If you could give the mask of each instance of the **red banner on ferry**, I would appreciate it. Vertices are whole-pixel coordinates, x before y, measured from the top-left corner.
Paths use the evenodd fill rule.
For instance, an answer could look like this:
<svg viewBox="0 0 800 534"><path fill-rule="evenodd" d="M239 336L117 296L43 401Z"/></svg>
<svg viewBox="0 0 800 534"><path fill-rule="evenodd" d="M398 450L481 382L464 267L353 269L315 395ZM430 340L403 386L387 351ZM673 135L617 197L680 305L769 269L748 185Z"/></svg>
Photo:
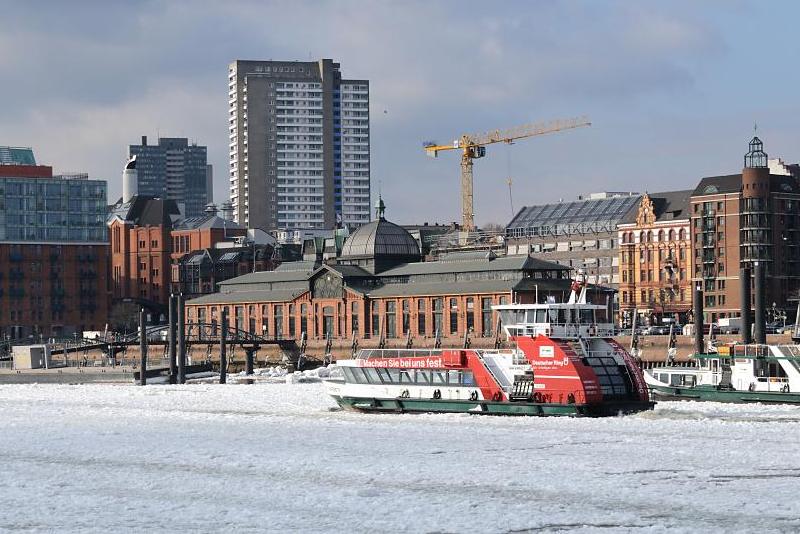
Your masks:
<svg viewBox="0 0 800 534"><path fill-rule="evenodd" d="M433 356L429 357L409 357L387 358L375 358L361 359L357 360L358 367L383 368L406 368L429 369L440 369L445 367L444 359L440 356Z"/></svg>

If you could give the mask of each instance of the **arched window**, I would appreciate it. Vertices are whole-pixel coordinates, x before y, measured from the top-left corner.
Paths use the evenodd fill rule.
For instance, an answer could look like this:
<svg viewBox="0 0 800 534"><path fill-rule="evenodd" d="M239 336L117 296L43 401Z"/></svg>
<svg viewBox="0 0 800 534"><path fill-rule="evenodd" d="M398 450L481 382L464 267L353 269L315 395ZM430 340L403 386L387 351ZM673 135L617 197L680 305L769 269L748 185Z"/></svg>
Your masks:
<svg viewBox="0 0 800 534"><path fill-rule="evenodd" d="M663 242L664 240L664 232L663 230L659 230L658 233L658 240L659 242Z"/></svg>
<svg viewBox="0 0 800 534"><path fill-rule="evenodd" d="M684 241L686 238L685 228L684 230L682 227L679 231L679 239L680 241Z"/></svg>
<svg viewBox="0 0 800 534"><path fill-rule="evenodd" d="M649 243L652 242L652 231L647 231L646 237L646 241Z"/></svg>
<svg viewBox="0 0 800 534"><path fill-rule="evenodd" d="M645 241L645 232L641 231L639 235L639 241L640 243L644 243Z"/></svg>
<svg viewBox="0 0 800 534"><path fill-rule="evenodd" d="M675 239L675 233L674 229L670 229L668 233L668 238L670 242L673 242Z"/></svg>

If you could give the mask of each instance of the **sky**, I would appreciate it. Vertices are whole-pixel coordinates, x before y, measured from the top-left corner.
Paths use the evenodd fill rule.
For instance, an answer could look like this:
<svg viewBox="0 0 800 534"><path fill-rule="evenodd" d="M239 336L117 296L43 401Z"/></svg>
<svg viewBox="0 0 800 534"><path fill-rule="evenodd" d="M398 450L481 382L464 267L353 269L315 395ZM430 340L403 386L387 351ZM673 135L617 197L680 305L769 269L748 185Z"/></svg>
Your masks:
<svg viewBox="0 0 800 534"><path fill-rule="evenodd" d="M798 2L721 0L691 1L401 1L126 1L0 1L0 145L32 146L40 164L52 165L55 171L80 171L109 182L109 202L119 197L127 146L144 136L185 136L207 147L215 172L215 202L228 199L227 67L235 59L305 60L327 58L340 62L343 77L370 80L371 142L373 197L380 191L387 205L386 218L400 223L447 222L460 220L459 156L452 152L428 159L421 146L427 139L447 143L461 135L562 118L588 116L593 126L487 147L487 157L474 162L476 223L507 223L521 206L563 200L598 191L662 191L693 188L702 176L739 172L755 124L769 156L800 162L800 130L797 126L800 42L795 36L800 7ZM513 178L511 199L505 179Z"/></svg>

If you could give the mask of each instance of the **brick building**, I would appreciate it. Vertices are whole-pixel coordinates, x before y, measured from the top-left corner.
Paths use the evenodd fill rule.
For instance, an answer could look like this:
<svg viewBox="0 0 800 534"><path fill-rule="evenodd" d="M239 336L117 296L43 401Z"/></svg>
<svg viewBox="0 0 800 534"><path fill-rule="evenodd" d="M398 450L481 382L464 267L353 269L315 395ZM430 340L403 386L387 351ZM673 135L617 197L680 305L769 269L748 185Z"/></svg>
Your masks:
<svg viewBox="0 0 800 534"><path fill-rule="evenodd" d="M689 201L692 190L687 190L642 195L637 211L632 211L618 226L620 278L619 289L619 302L622 324L630 325L634 309L639 315L638 324L658 324L664 318L674 319L683 324L688 320L687 316L692 307L692 261Z"/></svg>
<svg viewBox="0 0 800 534"><path fill-rule="evenodd" d="M0 303L0 335L15 338L63 336L85 331L102 330L106 324L108 309L108 244L104 222L107 199L107 185L105 181L88 179L87 175L54 176L50 166L15 164L0 165ZM34 161L31 152L26 160Z"/></svg>
<svg viewBox="0 0 800 534"><path fill-rule="evenodd" d="M283 264L274 271L249 274L220 283L220 292L187 301L187 320L194 323L219 324L222 308L227 308L232 326L267 336L316 339L366 339L441 338L444 344L460 342L468 330L471 337L494 337L498 318L490 306L503 303L543 301L549 297L560 301L568 296L570 285L569 268L525 255L503 256L481 253L456 253L442 256L437 262L422 262L418 244L408 231L384 219L381 206L378 219L360 228L348 238L336 263L315 267L314 262L292 262ZM605 303L606 293L594 297Z"/></svg>
<svg viewBox="0 0 800 534"><path fill-rule="evenodd" d="M772 174L761 140L754 136L744 159L744 168L741 174L707 177L701 180L691 197L691 213L694 260L693 280L703 286L705 311L712 322L718 318L739 316L741 309L739 275L741 266L762 262L766 265L766 301L768 306L787 313L793 318L800 295L800 186L796 177L790 172Z"/></svg>

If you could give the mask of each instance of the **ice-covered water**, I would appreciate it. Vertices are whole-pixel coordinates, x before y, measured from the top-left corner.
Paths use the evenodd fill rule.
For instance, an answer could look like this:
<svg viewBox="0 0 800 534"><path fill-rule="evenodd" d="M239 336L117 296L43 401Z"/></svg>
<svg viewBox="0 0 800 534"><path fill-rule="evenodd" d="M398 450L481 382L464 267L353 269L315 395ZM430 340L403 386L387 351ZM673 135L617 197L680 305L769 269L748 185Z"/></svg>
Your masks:
<svg viewBox="0 0 800 534"><path fill-rule="evenodd" d="M660 402L655 412L620 418L599 419L482 417L474 415L367 415L338 411L319 383L283 383L131 387L127 385L39 386L0 386L0 530L47 531L112 531L153 529L175 531L443 532L622 531L798 531L800 525L800 407Z"/></svg>

